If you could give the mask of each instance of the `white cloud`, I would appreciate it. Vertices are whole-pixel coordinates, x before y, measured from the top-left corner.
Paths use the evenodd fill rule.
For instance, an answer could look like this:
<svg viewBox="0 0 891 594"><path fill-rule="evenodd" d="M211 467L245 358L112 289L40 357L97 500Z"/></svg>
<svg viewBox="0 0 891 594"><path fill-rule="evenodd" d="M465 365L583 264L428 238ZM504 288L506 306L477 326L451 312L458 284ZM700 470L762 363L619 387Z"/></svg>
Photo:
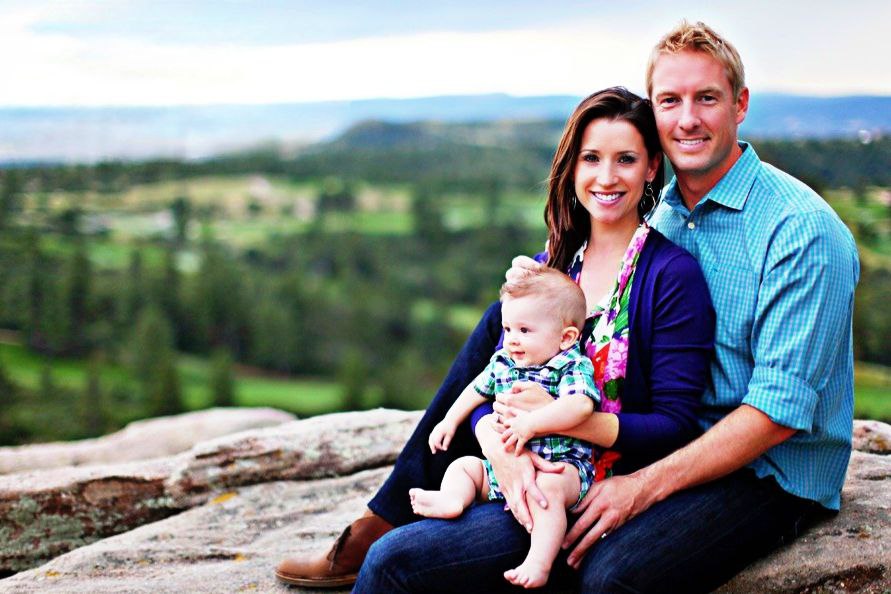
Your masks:
<svg viewBox="0 0 891 594"><path fill-rule="evenodd" d="M57 35L34 35L24 27L7 24L0 33L0 52L20 56L10 74L13 83L2 98L5 104L88 104L251 103L496 92L525 95L567 92L581 93L601 85L641 81L641 50L615 52L621 44L602 32L592 37L590 28L476 33L429 33L328 43L258 47L159 45L124 38L106 39L98 47L85 40Z"/></svg>
<svg viewBox="0 0 891 594"><path fill-rule="evenodd" d="M479 32L437 32L366 38L328 43L272 45L196 45L164 43L143 39L75 34L37 32L37 25L47 21L50 8L4 10L0 22L0 55L4 56L5 83L0 105L137 105L283 102L501 92L519 95L568 93L583 94L608 85L623 84L635 90L643 89L643 70L649 47L658 36L683 16L683 7L665 5L635 13L602 15L593 9L568 25L526 30ZM803 33L791 29L796 12L777 12L784 21L767 23L751 13L726 7L685 15L692 19L703 17L736 42L748 66L753 91L778 90L807 93L872 92L891 93L891 77L879 76L878 64L887 53L875 44L888 45L887 36L876 35L883 19L861 19L860 33L844 39L814 28L813 20L826 15L801 14ZM87 4L78 9L100 11L102 4ZM58 21L58 4L54 4L52 17Z"/></svg>

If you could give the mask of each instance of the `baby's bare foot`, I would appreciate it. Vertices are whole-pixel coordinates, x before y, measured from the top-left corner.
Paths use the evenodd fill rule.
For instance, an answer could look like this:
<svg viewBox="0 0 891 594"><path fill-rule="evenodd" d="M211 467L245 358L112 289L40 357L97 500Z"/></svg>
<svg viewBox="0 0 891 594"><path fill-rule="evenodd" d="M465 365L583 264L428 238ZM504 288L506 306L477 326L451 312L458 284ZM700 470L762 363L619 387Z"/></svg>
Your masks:
<svg viewBox="0 0 891 594"><path fill-rule="evenodd" d="M550 568L532 560L526 559L521 565L514 569L506 571L504 574L505 579L516 586L521 586L528 589L541 587L546 584L550 573Z"/></svg>
<svg viewBox="0 0 891 594"><path fill-rule="evenodd" d="M446 519L455 518L461 515L464 510L463 503L460 498L448 493L441 491L430 491L417 488L412 488L409 492L412 508L415 514L431 518L441 518Z"/></svg>

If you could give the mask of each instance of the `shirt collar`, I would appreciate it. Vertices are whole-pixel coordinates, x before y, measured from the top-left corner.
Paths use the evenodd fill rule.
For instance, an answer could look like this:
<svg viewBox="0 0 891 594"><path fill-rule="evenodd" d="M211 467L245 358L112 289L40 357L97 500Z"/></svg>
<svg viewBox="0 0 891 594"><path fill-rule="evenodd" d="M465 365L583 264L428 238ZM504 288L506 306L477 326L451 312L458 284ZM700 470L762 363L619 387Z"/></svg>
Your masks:
<svg viewBox="0 0 891 594"><path fill-rule="evenodd" d="M742 150L742 154L733 166L703 198L700 203L708 200L735 210L742 210L748 197L751 188L761 168L761 162L754 149L748 143L740 141L739 145ZM663 193L663 200L674 209L686 209L675 175L666 187Z"/></svg>
<svg viewBox="0 0 891 594"><path fill-rule="evenodd" d="M525 369L539 369L548 368L555 371L558 371L569 364L577 360L581 353L581 349L580 345L577 341L573 346L557 354L544 364L535 366L527 366L519 367L510 357L506 348L501 349L498 354L499 358L510 367L515 367Z"/></svg>

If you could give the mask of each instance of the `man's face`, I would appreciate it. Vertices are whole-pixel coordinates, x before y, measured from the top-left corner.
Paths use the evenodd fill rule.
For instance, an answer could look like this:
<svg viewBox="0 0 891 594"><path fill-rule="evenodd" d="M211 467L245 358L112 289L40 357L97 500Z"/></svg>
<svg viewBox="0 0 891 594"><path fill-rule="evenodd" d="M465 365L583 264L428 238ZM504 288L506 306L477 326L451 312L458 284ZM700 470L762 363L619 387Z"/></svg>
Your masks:
<svg viewBox="0 0 891 594"><path fill-rule="evenodd" d="M652 76L652 99L658 130L663 148L680 180L697 183L710 189L730 169L738 156L737 133L738 126L745 118L748 102L748 89L743 89L739 98L735 98L723 66L717 59L704 52L683 51L676 54L662 54L656 61Z"/></svg>

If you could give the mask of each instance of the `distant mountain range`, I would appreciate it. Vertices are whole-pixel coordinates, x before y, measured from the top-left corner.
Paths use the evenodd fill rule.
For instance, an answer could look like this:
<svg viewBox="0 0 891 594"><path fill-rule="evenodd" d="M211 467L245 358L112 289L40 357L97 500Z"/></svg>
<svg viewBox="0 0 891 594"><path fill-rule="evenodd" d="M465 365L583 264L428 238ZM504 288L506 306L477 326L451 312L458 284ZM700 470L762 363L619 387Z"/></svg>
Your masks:
<svg viewBox="0 0 891 594"><path fill-rule="evenodd" d="M572 96L517 97L494 94L474 96L449 96L398 100L392 99L296 104L209 106L66 108L0 108L0 164L25 164L39 162L93 162L106 159L141 159L155 157L198 159L272 142L287 146L299 146L332 139L361 122L374 121L398 123L428 121L447 123L509 121L546 121L562 123L581 98ZM777 94L754 95L741 135L748 138L808 138L851 137L891 133L891 96L812 97Z"/></svg>

